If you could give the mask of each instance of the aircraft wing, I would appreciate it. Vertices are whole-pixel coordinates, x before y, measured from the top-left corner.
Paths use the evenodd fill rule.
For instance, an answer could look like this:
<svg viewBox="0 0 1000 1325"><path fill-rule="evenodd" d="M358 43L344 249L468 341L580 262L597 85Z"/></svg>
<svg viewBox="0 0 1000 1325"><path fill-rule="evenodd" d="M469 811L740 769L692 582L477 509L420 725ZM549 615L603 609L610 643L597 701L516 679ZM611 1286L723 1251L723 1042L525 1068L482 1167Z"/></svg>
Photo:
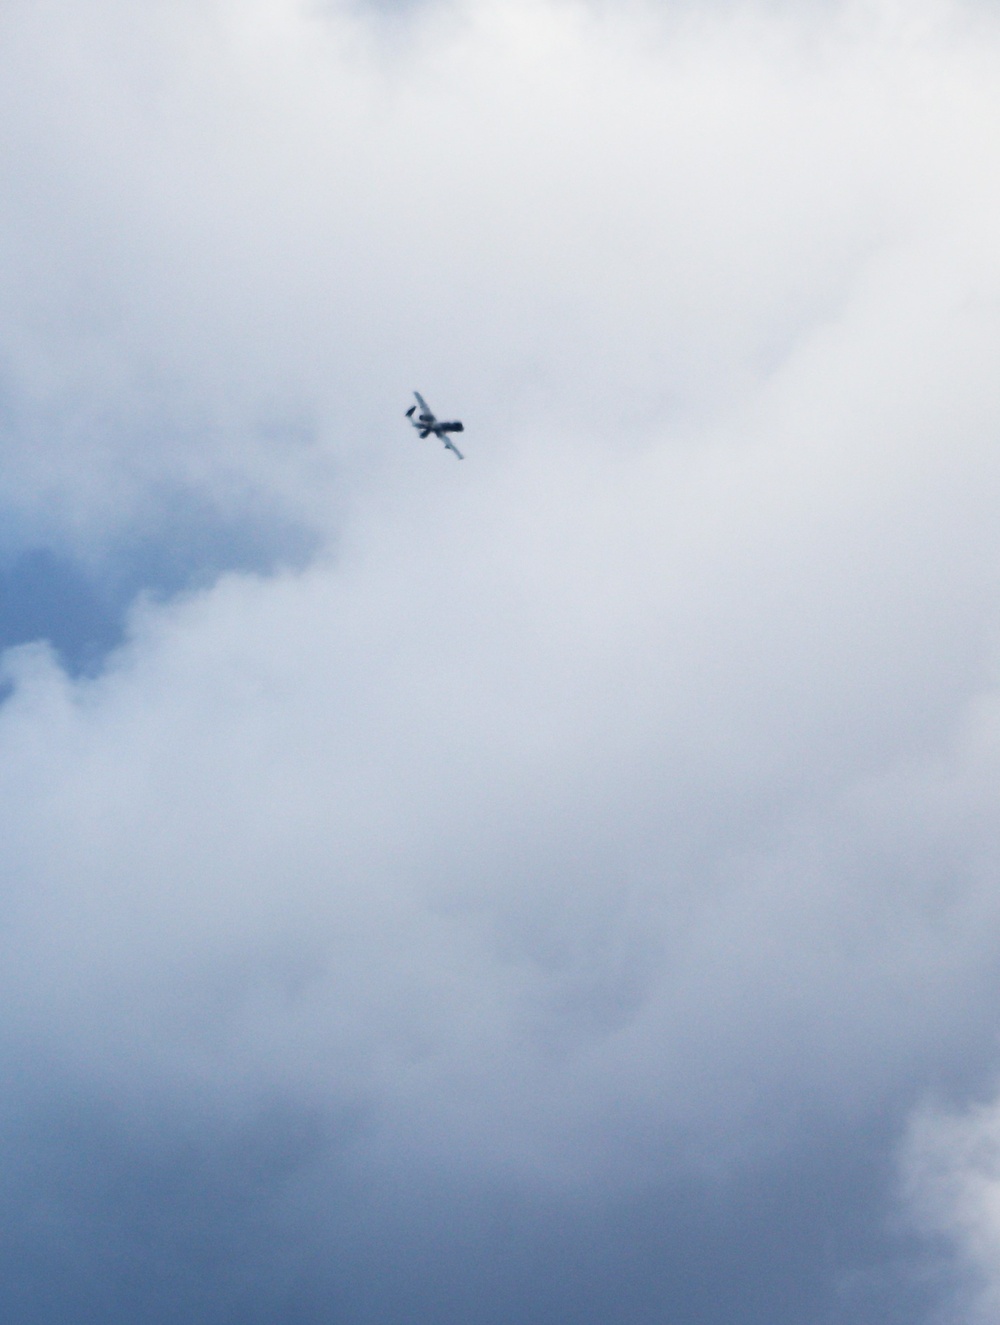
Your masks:
<svg viewBox="0 0 1000 1325"><path fill-rule="evenodd" d="M419 392L414 391L414 395L423 414L428 415L433 419L434 417L433 413Z"/></svg>
<svg viewBox="0 0 1000 1325"><path fill-rule="evenodd" d="M446 448L454 452L459 459L464 459L464 456L445 434L441 436Z"/></svg>

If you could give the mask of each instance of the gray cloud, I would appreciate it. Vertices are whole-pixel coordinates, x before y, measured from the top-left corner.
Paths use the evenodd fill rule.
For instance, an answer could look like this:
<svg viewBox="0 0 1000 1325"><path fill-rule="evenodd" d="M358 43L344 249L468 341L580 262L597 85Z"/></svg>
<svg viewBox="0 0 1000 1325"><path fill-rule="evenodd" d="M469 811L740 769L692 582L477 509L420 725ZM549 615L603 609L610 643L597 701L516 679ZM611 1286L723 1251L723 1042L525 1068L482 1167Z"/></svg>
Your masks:
<svg viewBox="0 0 1000 1325"><path fill-rule="evenodd" d="M19 1319L374 1320L931 1320L950 1284L935 1255L890 1229L894 1144L929 1091L964 1102L994 1075L998 497L996 71L1000 37L990 16L964 5L676 8L474 4L413 7L402 18L284 4L128 7L94 2L10 7L3 21L3 160L16 185L1 217L4 548L9 562L47 546L125 623L101 670L71 677L44 643L8 650L0 725L3 1041L21 1073L4 1116L7 1210L34 1199L6 1291ZM464 465L409 437L400 416L413 385L467 422Z"/></svg>

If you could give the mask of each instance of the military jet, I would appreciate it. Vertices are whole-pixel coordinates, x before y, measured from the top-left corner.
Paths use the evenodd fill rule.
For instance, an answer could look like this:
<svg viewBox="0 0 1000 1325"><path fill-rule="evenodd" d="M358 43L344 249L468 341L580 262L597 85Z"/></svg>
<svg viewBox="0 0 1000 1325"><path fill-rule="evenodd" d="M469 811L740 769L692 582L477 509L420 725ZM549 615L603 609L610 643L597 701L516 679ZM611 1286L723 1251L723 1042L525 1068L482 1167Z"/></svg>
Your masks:
<svg viewBox="0 0 1000 1325"><path fill-rule="evenodd" d="M422 439L433 433L441 440L446 448L454 452L459 459L464 459L463 455L449 438L448 434L465 431L462 421L452 421L448 422L438 421L423 398L418 392L414 392L417 404L410 407L405 415L419 432ZM419 405L420 413L413 417Z"/></svg>

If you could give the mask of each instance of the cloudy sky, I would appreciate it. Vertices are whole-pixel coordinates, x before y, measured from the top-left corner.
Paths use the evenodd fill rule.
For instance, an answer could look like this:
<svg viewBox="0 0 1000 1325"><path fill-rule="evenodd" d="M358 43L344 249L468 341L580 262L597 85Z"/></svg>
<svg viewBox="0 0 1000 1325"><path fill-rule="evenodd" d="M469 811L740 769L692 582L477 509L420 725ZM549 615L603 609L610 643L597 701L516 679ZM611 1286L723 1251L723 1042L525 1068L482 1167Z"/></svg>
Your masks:
<svg viewBox="0 0 1000 1325"><path fill-rule="evenodd" d="M974 0L12 0L0 15L0 785L0 1317L34 1325L910 1325L991 1325L1000 1303L1000 16ZM405 427L413 387L466 425L465 462Z"/></svg>

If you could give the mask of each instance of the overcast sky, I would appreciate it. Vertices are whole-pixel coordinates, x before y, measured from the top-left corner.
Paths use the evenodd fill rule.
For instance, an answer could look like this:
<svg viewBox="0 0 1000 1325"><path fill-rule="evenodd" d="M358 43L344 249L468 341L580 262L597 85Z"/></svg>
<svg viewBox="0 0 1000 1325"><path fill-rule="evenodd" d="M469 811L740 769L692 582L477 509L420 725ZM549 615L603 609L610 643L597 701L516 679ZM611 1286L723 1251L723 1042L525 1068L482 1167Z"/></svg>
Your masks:
<svg viewBox="0 0 1000 1325"><path fill-rule="evenodd" d="M0 1317L33 1325L991 1325L1000 1295L1000 16L977 0L396 0L8 0L0 16L0 1044ZM405 426L414 387L444 416L465 419L464 463Z"/></svg>

